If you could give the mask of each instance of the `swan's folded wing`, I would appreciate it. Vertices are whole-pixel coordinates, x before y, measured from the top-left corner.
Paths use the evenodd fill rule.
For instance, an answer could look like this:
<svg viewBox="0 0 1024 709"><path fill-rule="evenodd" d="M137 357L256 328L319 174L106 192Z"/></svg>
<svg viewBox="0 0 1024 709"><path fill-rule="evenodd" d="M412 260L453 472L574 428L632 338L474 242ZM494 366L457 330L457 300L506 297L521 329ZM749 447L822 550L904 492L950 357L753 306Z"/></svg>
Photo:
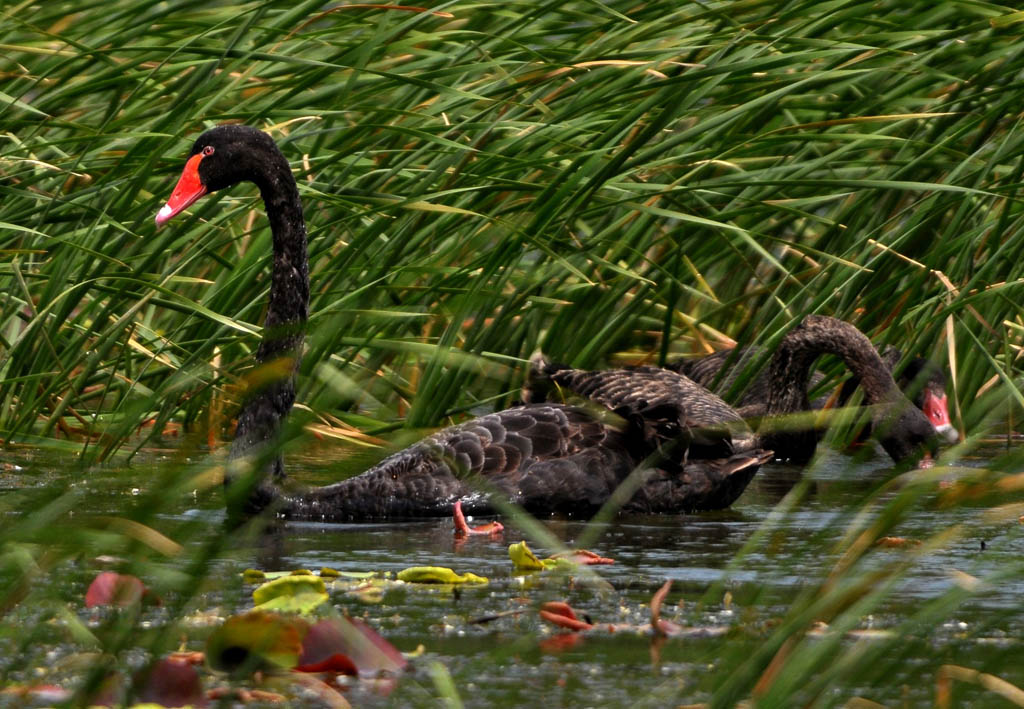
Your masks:
<svg viewBox="0 0 1024 709"><path fill-rule="evenodd" d="M736 454L726 459L695 460L686 463L678 474L672 475L659 474L650 476L645 483L623 508L627 512L658 514L671 514L727 508L742 494L762 464L772 459L772 451L758 449Z"/></svg>
<svg viewBox="0 0 1024 709"><path fill-rule="evenodd" d="M756 446L753 434L736 411L716 395L684 376L665 369L649 367L592 371L561 369L550 373L551 380L558 385L600 404L627 418L639 420L645 433L659 447L672 440L681 438L688 449L687 457L725 458L737 452L751 450Z"/></svg>

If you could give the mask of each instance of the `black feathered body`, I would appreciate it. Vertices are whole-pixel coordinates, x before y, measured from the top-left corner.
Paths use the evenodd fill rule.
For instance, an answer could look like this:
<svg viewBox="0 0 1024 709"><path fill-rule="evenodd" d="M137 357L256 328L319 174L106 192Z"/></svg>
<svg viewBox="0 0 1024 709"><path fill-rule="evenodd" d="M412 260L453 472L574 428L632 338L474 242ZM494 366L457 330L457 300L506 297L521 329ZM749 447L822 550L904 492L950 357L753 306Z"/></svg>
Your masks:
<svg viewBox="0 0 1024 709"><path fill-rule="evenodd" d="M722 509L732 504L748 485L762 463L771 458L771 451L762 449L746 422L720 398L682 375L661 368L641 367L606 370L580 370L566 367L535 358L524 395L533 401L552 396L556 388L614 412L630 422L637 449L655 468L624 509L654 513L677 512L681 510Z"/></svg>
<svg viewBox="0 0 1024 709"><path fill-rule="evenodd" d="M309 286L306 231L297 187L286 159L268 135L250 127L231 125L206 130L193 145L199 181L208 193L248 180L260 188L273 234L273 256L269 304L251 386L241 410L225 483L230 517L236 519L270 508L291 519L338 521L449 515L458 499L469 513L491 511L491 501L501 497L537 514L587 515L601 507L639 465L643 473L637 493L623 500L626 510L669 513L727 506L740 493L764 457L764 451L749 451L750 433L719 399L713 412L689 405L692 382L657 391L651 387L658 375L650 371L638 390L611 380L594 384L590 408L541 403L509 409L445 429L387 458L362 474L326 487L287 490L282 460L275 452L283 421L295 402L295 381L308 316ZM713 453L722 457L721 465L701 456Z"/></svg>
<svg viewBox="0 0 1024 709"><path fill-rule="evenodd" d="M759 431L762 445L775 451L777 457L803 463L813 457L821 431L793 421L791 415L819 408L808 400L807 390L823 377L812 367L819 356L827 353L839 356L854 375L848 390L848 396L858 384L864 388L866 401L872 405L872 418L883 446L896 461L909 456L935 435L935 429L920 410L909 402L894 381L891 373L894 354L883 360L865 335L849 323L827 316L809 315L781 340L766 369L752 379L737 401L738 411L746 418L763 419ZM717 391L729 391L744 368L758 357L764 357L763 349L754 347L740 350L726 350L701 358L673 363L670 367Z"/></svg>
<svg viewBox="0 0 1024 709"><path fill-rule="evenodd" d="M735 453L754 449L756 445L752 432L739 414L719 397L684 376L657 367L643 367L588 371L549 365L545 375L551 382L623 415L644 422L651 445L656 446L681 437L689 452L687 458L726 458Z"/></svg>
<svg viewBox="0 0 1024 709"><path fill-rule="evenodd" d="M598 509L636 465L623 428L601 420L581 408L559 405L527 405L489 414L440 431L388 457L364 473L332 485L306 490L297 495L282 494L277 509L288 518L341 521L450 515L454 501L461 500L464 511L478 514L493 511L490 496L495 495L537 514L588 515Z"/></svg>

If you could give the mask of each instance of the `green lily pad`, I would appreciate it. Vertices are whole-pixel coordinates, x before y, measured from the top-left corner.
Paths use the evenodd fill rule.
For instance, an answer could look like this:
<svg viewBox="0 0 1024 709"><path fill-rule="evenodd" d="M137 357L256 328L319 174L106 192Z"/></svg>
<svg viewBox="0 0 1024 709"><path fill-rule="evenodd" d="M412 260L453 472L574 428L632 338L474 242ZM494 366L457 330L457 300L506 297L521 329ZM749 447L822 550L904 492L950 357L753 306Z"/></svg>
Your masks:
<svg viewBox="0 0 1024 709"><path fill-rule="evenodd" d="M516 570L541 570L545 568L543 564L529 547L525 541L520 542L509 545L509 555Z"/></svg>
<svg viewBox="0 0 1024 709"><path fill-rule="evenodd" d="M253 598L256 609L304 614L309 613L329 599L324 582L320 577L309 575L289 575L265 583L254 590Z"/></svg>
<svg viewBox="0 0 1024 709"><path fill-rule="evenodd" d="M425 566L421 567L410 567L399 572L397 576L398 580L410 583L435 584L487 584L489 579L468 572L462 575L455 573L452 569L444 567Z"/></svg>

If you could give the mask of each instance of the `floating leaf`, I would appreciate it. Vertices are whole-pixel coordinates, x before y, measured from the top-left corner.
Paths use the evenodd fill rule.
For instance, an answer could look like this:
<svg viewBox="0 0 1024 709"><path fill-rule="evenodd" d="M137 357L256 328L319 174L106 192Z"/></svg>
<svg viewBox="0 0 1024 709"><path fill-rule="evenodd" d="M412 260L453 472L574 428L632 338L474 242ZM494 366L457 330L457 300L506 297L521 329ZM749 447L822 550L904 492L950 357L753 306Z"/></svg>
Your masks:
<svg viewBox="0 0 1024 709"><path fill-rule="evenodd" d="M920 546L921 542L918 540L901 537L892 536L880 537L876 542L876 545L883 548L903 548Z"/></svg>
<svg viewBox="0 0 1024 709"><path fill-rule="evenodd" d="M260 570L251 568L245 570L242 574L244 583L254 584L264 582L267 578L266 573Z"/></svg>
<svg viewBox="0 0 1024 709"><path fill-rule="evenodd" d="M462 584L466 583L481 584L489 583L488 579L468 572L462 575L455 573L452 569L444 567L423 566L421 567L410 567L399 572L397 576L398 580L409 583L434 584Z"/></svg>
<svg viewBox="0 0 1024 709"><path fill-rule="evenodd" d="M377 572L363 572L341 571L322 566L319 573L320 577L329 579L340 578L359 579L359 580L375 578L381 575Z"/></svg>
<svg viewBox="0 0 1024 709"><path fill-rule="evenodd" d="M329 598L324 582L320 577L309 575L290 575L267 582L255 589L252 596L257 609L309 614Z"/></svg>
<svg viewBox="0 0 1024 709"><path fill-rule="evenodd" d="M357 676L359 673L358 669L352 660L348 656L341 653L334 653L324 659L314 662L306 662L300 658L299 664L295 669L300 672L315 673L325 673L340 674L352 676Z"/></svg>
<svg viewBox="0 0 1024 709"><path fill-rule="evenodd" d="M569 629L575 632L579 631L592 629L594 625L586 621L579 619L573 609L566 602L547 602L542 607L540 611L541 618L558 626Z"/></svg>
<svg viewBox="0 0 1024 709"><path fill-rule="evenodd" d="M229 618L209 636L206 646L206 659L211 668L235 674L247 674L272 666L290 668L295 666L302 651L301 640L308 627L305 621L294 617L286 617L258 610L246 614Z"/></svg>
<svg viewBox="0 0 1024 709"><path fill-rule="evenodd" d="M70 701L74 694L70 690L54 685L39 685L33 686L7 685L0 692L4 697L5 701L12 697L16 698L21 701L16 706L22 706L28 703L32 706L62 704Z"/></svg>
<svg viewBox="0 0 1024 709"><path fill-rule="evenodd" d="M140 602L146 590L142 581L135 576L119 574L115 572L107 571L97 575L88 588L85 597L85 607L93 607L103 605L129 606Z"/></svg>
<svg viewBox="0 0 1024 709"><path fill-rule="evenodd" d="M569 552L560 552L546 559L541 560L530 550L525 541L509 545L509 555L516 569L522 571L527 571L560 568L568 571L577 565L595 565L614 564L613 559L600 556L587 550L576 550Z"/></svg>
<svg viewBox="0 0 1024 709"><path fill-rule="evenodd" d="M320 621L311 626L302 643L302 652L297 669L306 672L333 672L341 674L359 674L365 676L376 676L383 672L396 675L406 667L407 662L399 651L362 620L345 617L334 617Z"/></svg>
<svg viewBox="0 0 1024 709"><path fill-rule="evenodd" d="M576 632L570 633L558 633L543 639L539 644L540 649L545 652L556 653L564 652L574 648L584 641L585 635Z"/></svg>
<svg viewBox="0 0 1024 709"><path fill-rule="evenodd" d="M614 559L601 556L588 550L582 549L578 549L570 552L560 552L551 556L550 559L567 561L579 565L609 565L615 563Z"/></svg>
<svg viewBox="0 0 1024 709"><path fill-rule="evenodd" d="M672 635L677 633L682 629L678 625L669 621L661 619L661 607L672 585L672 579L665 582L654 594L650 603L651 615L651 628L656 635Z"/></svg>
<svg viewBox="0 0 1024 709"><path fill-rule="evenodd" d="M167 707L198 706L206 706L207 702L199 675L193 664L178 658L164 657L136 675L134 684L136 697L141 702Z"/></svg>
<svg viewBox="0 0 1024 709"><path fill-rule="evenodd" d="M518 543L514 543L509 546L509 555L514 565L517 570L541 570L545 568L544 564L540 561L528 546L526 542L524 541Z"/></svg>
<svg viewBox="0 0 1024 709"><path fill-rule="evenodd" d="M504 528L500 522L495 521L475 527L469 526L461 509L461 500L457 500L454 505L453 513L454 523L454 533L456 537L462 537L472 535L487 535L496 536L503 532Z"/></svg>

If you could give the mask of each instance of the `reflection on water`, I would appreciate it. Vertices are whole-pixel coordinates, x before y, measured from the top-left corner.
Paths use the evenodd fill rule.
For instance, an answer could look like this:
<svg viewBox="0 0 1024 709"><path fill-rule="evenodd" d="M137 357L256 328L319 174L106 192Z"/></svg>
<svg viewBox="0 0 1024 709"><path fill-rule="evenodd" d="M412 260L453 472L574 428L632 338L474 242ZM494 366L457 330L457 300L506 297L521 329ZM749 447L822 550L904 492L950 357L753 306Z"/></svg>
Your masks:
<svg viewBox="0 0 1024 709"><path fill-rule="evenodd" d="M667 701L702 701L700 675L759 638L785 614L796 593L819 582L836 562L835 547L854 521L855 510L892 475L878 458L854 466L846 456L827 452L809 472L787 465L767 465L730 511L668 517L636 516L617 519L590 548L617 561L597 572L609 585L598 587L554 581L534 585L512 574L506 546L525 537L511 527L500 540L476 537L456 546L450 519L366 524L291 524L226 551L216 563L232 585L238 571L251 565L270 570L296 568L394 572L415 565L440 565L491 577L488 588L451 592L398 589L387 591L379 604L365 604L344 595L331 600L357 615L365 615L403 651L424 645L429 657L447 665L468 706L517 706L532 702L620 705L663 691ZM1024 550L1023 524L984 524L981 509L969 506L940 508L925 501L915 506L893 533L912 540L926 540L938 530L960 524L961 534L939 549L921 554L881 607L863 621L864 628L891 628L962 580L960 573L982 578L1020 561ZM30 452L0 474L0 518L13 521L63 495L77 495L74 509L89 515L120 515L155 491L162 475L192 476L205 466L180 459L136 461L129 469L101 468L84 474L55 464L49 455ZM583 644L552 654L537 640L553 635L530 611L478 626L467 621L546 600L565 599L600 623L646 623L650 594L667 578L676 582L666 613L690 624L739 626L748 630L736 635L670 640L652 665L648 638L631 634L598 633ZM898 670L912 686L918 665L934 672L935 642L948 643L947 657L978 661L984 653L1018 651L1024 627L1024 583L1009 580L973 597L959 609L949 627L934 629L937 640L907 645ZM150 524L193 549L222 532L219 491L172 500ZM421 664L388 700L357 694L353 702L432 706L436 694ZM571 548L587 527L580 521L546 520L547 530ZM308 458L291 462L293 476L322 483L331 472ZM933 697L927 688L882 696L927 705ZM881 568L902 553L877 551L869 560ZM531 540L539 556L552 551ZM781 503L793 507L788 514L777 514ZM991 639L991 647L978 642L979 635ZM761 529L760 541L745 548ZM983 465L984 453L970 464Z"/></svg>

